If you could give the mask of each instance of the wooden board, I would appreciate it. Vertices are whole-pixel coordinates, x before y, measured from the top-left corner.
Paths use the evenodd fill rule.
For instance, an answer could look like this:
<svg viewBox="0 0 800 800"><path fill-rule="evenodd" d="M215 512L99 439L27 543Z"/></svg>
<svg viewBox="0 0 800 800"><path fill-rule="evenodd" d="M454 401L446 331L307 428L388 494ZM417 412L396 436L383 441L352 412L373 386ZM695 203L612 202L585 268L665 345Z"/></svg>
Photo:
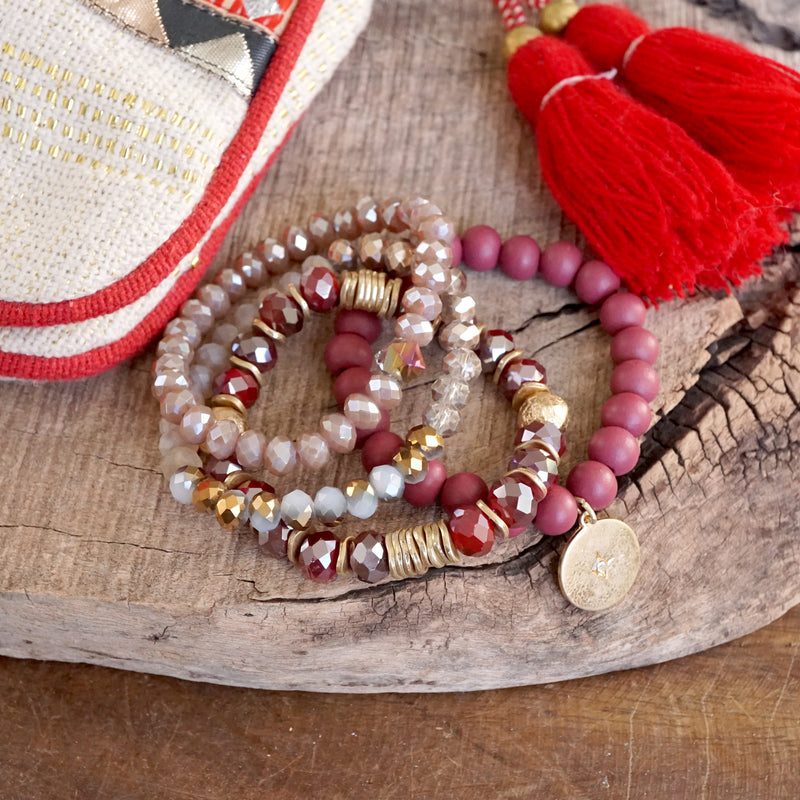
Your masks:
<svg viewBox="0 0 800 800"><path fill-rule="evenodd" d="M798 438L795 300L792 290L799 269L792 252L777 257L768 282L735 299L703 298L651 312L650 326L662 337L660 417L644 444L642 461L610 512L628 520L641 536L644 564L640 580L623 606L598 616L576 611L563 602L554 580L554 544L522 538L498 547L486 559L414 580L372 588L343 581L320 588L259 554L252 537L223 535L211 522L173 503L158 473L157 410L149 394L150 353L93 380L71 385L0 385L0 421L10 436L2 458L7 484L0 496L0 653L19 657L80 661L208 681L250 686L335 691L447 691L546 682L657 662L709 647L766 624L798 601L793 448ZM379 4L368 33L307 117L227 240L217 264L290 222L353 202L366 192L381 196L421 193L435 198L463 227L485 221L505 235L527 232L544 242L575 235L541 185L528 132L505 96L499 28L490 5L451 2ZM565 471L582 455L608 390L608 342L567 292L532 283L521 290L497 274L473 279L483 319L515 331L522 346L545 362L553 386L571 402L574 421ZM329 385L316 365L330 328L321 323L309 338L291 343L285 363L308 359L309 372L277 368L271 401L259 407L264 431L299 433L333 405ZM494 475L502 470L513 428L512 415L488 386L474 399L445 459L449 472L467 468ZM710 25L700 10L677 3L641 4L652 21ZM424 379L408 395L394 429L402 431L426 404L428 388ZM338 462L316 481L342 484L358 470L355 456ZM399 505L377 520L386 529L409 510Z"/></svg>

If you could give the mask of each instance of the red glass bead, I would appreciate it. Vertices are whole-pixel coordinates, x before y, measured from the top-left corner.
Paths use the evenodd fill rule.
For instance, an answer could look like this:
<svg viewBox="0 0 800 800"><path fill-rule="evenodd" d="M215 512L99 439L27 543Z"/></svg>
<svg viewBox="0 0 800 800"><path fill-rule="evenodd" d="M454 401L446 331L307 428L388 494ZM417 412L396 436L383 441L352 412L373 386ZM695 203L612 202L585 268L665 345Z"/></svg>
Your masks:
<svg viewBox="0 0 800 800"><path fill-rule="evenodd" d="M259 391L259 386L254 376L247 371L234 367L217 376L213 384L213 394L226 394L234 396L241 401L246 408L253 406L258 399Z"/></svg>
<svg viewBox="0 0 800 800"><path fill-rule="evenodd" d="M262 374L267 372L274 367L277 361L277 349L273 340L263 336L255 335L241 335L233 344L231 348L231 354L257 367Z"/></svg>
<svg viewBox="0 0 800 800"><path fill-rule="evenodd" d="M304 539L300 547L297 558L297 564L306 577L316 582L326 582L335 578L338 553L340 543L335 535L328 531L320 531L309 535Z"/></svg>
<svg viewBox="0 0 800 800"><path fill-rule="evenodd" d="M282 519L276 527L269 531L259 535L258 539L260 548L268 555L274 558L283 559L287 558L287 551L288 537L292 532L292 528L287 525Z"/></svg>
<svg viewBox="0 0 800 800"><path fill-rule="evenodd" d="M504 477L495 482L490 488L487 505L511 528L528 526L533 520L537 509L537 500L535 496L533 487L529 484L513 477Z"/></svg>
<svg viewBox="0 0 800 800"><path fill-rule="evenodd" d="M302 275L300 286L300 292L312 310L318 312L330 311L337 304L339 296L339 285L333 272L327 268L318 265Z"/></svg>
<svg viewBox="0 0 800 800"><path fill-rule="evenodd" d="M259 310L259 315L262 321L273 330L285 336L293 335L302 329L304 320L301 308L294 299L279 291L270 291L262 300Z"/></svg>
<svg viewBox="0 0 800 800"><path fill-rule="evenodd" d="M479 500L486 500L488 493L488 486L482 478L474 473L462 472L448 477L443 486L440 493L439 502L448 513L452 513L455 508L467 506L474 504Z"/></svg>
<svg viewBox="0 0 800 800"><path fill-rule="evenodd" d="M535 421L523 427L518 430L514 440L515 447L533 440L539 440L552 447L561 457L566 449L566 440L564 435L556 425L548 422L541 422Z"/></svg>
<svg viewBox="0 0 800 800"><path fill-rule="evenodd" d="M467 556L484 555L490 551L494 542L494 530L490 519L476 506L455 508L451 513L448 525L453 541L458 551Z"/></svg>
<svg viewBox="0 0 800 800"><path fill-rule="evenodd" d="M206 459L203 468L204 472L217 480L222 481L229 475L235 472L242 471L242 467L238 462L228 459L219 459L212 457Z"/></svg>
<svg viewBox="0 0 800 800"><path fill-rule="evenodd" d="M544 367L533 359L523 358L511 361L502 372L499 382L499 388L509 402L522 384L530 382L545 383L546 375Z"/></svg>

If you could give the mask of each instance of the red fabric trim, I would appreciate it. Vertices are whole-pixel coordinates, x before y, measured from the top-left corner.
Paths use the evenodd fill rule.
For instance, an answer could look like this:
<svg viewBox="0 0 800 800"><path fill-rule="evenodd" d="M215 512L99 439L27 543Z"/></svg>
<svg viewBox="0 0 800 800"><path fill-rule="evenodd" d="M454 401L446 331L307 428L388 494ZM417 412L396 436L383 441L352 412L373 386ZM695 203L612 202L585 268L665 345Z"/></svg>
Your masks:
<svg viewBox="0 0 800 800"><path fill-rule="evenodd" d="M300 0L292 16L271 64L251 103L244 121L226 150L199 203L169 239L128 275L113 284L90 295L73 300L39 304L14 302L0 300L0 325L32 327L46 326L76 322L111 313L143 296L170 274L177 264L207 232L235 187L259 142L264 129L283 91L324 0Z"/></svg>
<svg viewBox="0 0 800 800"><path fill-rule="evenodd" d="M280 149L294 130L296 122L263 168L249 184L231 212L214 231L200 251L198 267L182 275L164 299L133 329L122 339L84 353L73 356L55 358L0 352L0 376L29 380L73 380L96 375L135 355L154 337L159 333L200 281L233 222L237 218L250 196L277 156Z"/></svg>

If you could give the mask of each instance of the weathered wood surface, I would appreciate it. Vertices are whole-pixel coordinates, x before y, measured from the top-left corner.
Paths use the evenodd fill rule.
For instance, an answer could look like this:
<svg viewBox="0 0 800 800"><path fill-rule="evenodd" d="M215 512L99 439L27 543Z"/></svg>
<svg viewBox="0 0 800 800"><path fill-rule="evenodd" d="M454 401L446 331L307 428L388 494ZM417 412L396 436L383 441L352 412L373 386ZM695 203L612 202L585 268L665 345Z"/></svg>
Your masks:
<svg viewBox="0 0 800 800"><path fill-rule="evenodd" d="M68 386L0 385L0 419L8 441L2 457L6 484L0 496L0 653L19 657L79 661L244 686L335 691L449 691L546 682L658 662L706 648L763 626L797 603L800 554L793 454L798 440L795 255L788 251L771 268L771 283L754 287L738 300L704 298L651 312L650 326L662 337L660 419L645 440L642 462L610 510L636 527L643 546L643 573L625 604L600 616L577 612L562 600L554 580L556 554L551 542L533 544L525 537L499 547L486 559L414 580L371 588L344 581L320 588L259 554L253 538L223 534L208 520L174 504L158 474L157 412L148 390L150 354L92 380ZM367 191L378 196L416 192L433 197L464 226L487 221L506 235L527 231L543 242L575 235L541 185L527 129L505 98L499 31L491 4L450 2L377 4L372 25L319 102L313 107L228 238L218 264L288 222L351 202ZM574 420L565 470L581 456L607 393L609 343L567 293L534 283L522 289L493 274L473 280L484 318L518 332L518 341L545 361L552 385L571 402ZM450 472L469 467L493 475L502 469L513 428L512 415L488 386L475 397L445 459ZM278 366L271 400L259 408L265 431L299 433L333 404L327 379L314 368L303 374ZM697 7L635 3L656 25L677 22L713 26ZM329 328L322 324L310 338L290 343L287 355L317 363ZM419 415L429 393L424 381L408 395L395 429ZM342 483L358 469L351 457L313 481ZM409 511L400 505L377 520L386 527Z"/></svg>

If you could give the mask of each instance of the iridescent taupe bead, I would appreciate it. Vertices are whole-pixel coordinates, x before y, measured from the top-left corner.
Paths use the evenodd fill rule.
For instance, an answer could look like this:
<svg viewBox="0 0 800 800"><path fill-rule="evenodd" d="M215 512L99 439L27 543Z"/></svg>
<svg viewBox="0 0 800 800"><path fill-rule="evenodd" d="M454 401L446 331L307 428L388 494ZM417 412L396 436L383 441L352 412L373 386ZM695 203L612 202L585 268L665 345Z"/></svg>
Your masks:
<svg viewBox="0 0 800 800"><path fill-rule="evenodd" d="M215 275L214 282L226 291L232 300L237 300L244 296L246 289L244 278L238 271L231 268L225 268Z"/></svg>
<svg viewBox="0 0 800 800"><path fill-rule="evenodd" d="M384 374L372 374L366 388L366 393L381 409L390 410L399 405L402 399L402 391L398 382L391 376Z"/></svg>
<svg viewBox="0 0 800 800"><path fill-rule="evenodd" d="M205 446L209 453L213 456L219 459L228 459L235 451L237 442L240 432L236 423L231 419L215 419L206 435Z"/></svg>
<svg viewBox="0 0 800 800"><path fill-rule="evenodd" d="M212 341L221 345L229 349L236 339L240 332L238 327L234 323L227 322L217 325L212 333Z"/></svg>
<svg viewBox="0 0 800 800"><path fill-rule="evenodd" d="M314 253L314 246L307 231L299 226L293 225L286 228L283 239L286 243L286 250L290 260L300 262Z"/></svg>
<svg viewBox="0 0 800 800"><path fill-rule="evenodd" d="M196 294L198 300L209 308L216 320L222 317L230 310L231 304L231 299L229 294L219 285L212 283L207 283L198 289Z"/></svg>
<svg viewBox="0 0 800 800"><path fill-rule="evenodd" d="M367 196L361 198L355 205L357 220L360 230L366 233L378 231L383 227L379 206L377 202L371 197Z"/></svg>
<svg viewBox="0 0 800 800"><path fill-rule="evenodd" d="M417 265L425 264L431 266L436 265L447 271L453 264L453 251L449 246L439 241L421 241L416 247L414 251L414 260ZM450 273L446 272L448 281L441 286L443 290L449 283Z"/></svg>
<svg viewBox="0 0 800 800"><path fill-rule="evenodd" d="M349 482L345 488L345 494L347 501L347 510L353 516L360 519L366 519L374 515L377 509L378 503L378 499L372 486L367 480L361 479L357 479Z"/></svg>
<svg viewBox="0 0 800 800"><path fill-rule="evenodd" d="M418 314L410 313L406 313L399 316L396 321L394 332L396 337L409 341L415 342L423 347L429 344L433 338L434 332L432 323Z"/></svg>
<svg viewBox="0 0 800 800"><path fill-rule="evenodd" d="M383 250L383 262L387 272L399 276L405 276L409 274L414 263L413 254L413 250L410 244L403 240L397 240L385 246Z"/></svg>
<svg viewBox="0 0 800 800"><path fill-rule="evenodd" d="M265 435L257 430L247 430L238 437L235 451L236 459L245 470L256 470L260 469L264 462L264 451L266 444Z"/></svg>
<svg viewBox="0 0 800 800"><path fill-rule="evenodd" d="M497 329L485 330L481 335L477 352L482 362L484 374L494 372L498 361L505 355L514 349L514 341L512 335L506 331Z"/></svg>
<svg viewBox="0 0 800 800"><path fill-rule="evenodd" d="M166 326L164 330L164 336L170 336L177 335L185 337L193 349L196 348L202 340L203 334L197 325L192 320L181 317L178 317L171 320Z"/></svg>
<svg viewBox="0 0 800 800"><path fill-rule="evenodd" d="M241 303L236 308L233 315L233 322L241 333L249 333L252 329L252 323L258 316L258 305L251 303ZM259 297L258 302L259 306L262 298ZM264 295L268 294L265 291Z"/></svg>
<svg viewBox="0 0 800 800"><path fill-rule="evenodd" d="M307 528L313 516L314 510L314 504L312 498L306 493L298 489L290 492L281 499L281 517L285 523L295 530L302 530Z"/></svg>
<svg viewBox="0 0 800 800"><path fill-rule="evenodd" d="M355 250L349 241L339 238L333 241L328 248L327 257L332 264L341 269L348 268L354 264L356 255Z"/></svg>
<svg viewBox="0 0 800 800"><path fill-rule="evenodd" d="M456 321L467 322L473 322L475 318L476 308L476 304L474 299L471 295L452 294L450 295L443 295L442 302L442 319L444 323L448 323Z"/></svg>
<svg viewBox="0 0 800 800"><path fill-rule="evenodd" d="M315 213L310 216L306 227L314 245L320 250L326 249L336 237L336 233L332 221L321 214Z"/></svg>
<svg viewBox="0 0 800 800"><path fill-rule="evenodd" d="M454 224L449 220L441 216L430 216L423 219L415 226L417 234L421 239L430 241L439 240L444 242L448 245L452 243L455 238L456 232Z"/></svg>
<svg viewBox="0 0 800 800"><path fill-rule="evenodd" d="M156 353L158 357L168 354L173 354L181 356L184 360L184 364L189 364L193 360L194 354L194 346L182 335L175 334L162 338L157 345Z"/></svg>
<svg viewBox="0 0 800 800"><path fill-rule="evenodd" d="M368 583L376 583L389 577L388 555L386 549L385 540L383 536L373 531L364 531L355 537L349 561L353 573L358 580Z"/></svg>
<svg viewBox="0 0 800 800"><path fill-rule="evenodd" d="M468 348L455 348L447 352L443 361L445 370L450 376L469 383L479 377L482 371L482 365L480 359L474 351Z"/></svg>
<svg viewBox="0 0 800 800"><path fill-rule="evenodd" d="M176 391L168 392L160 398L161 417L175 424L179 423L183 416L190 408L196 404L194 396L190 390L186 389L180 389Z"/></svg>
<svg viewBox="0 0 800 800"><path fill-rule="evenodd" d="M328 444L321 433L313 432L304 432L298 438L296 444L297 457L304 466L312 470L317 471L321 470L329 460L329 449Z"/></svg>
<svg viewBox="0 0 800 800"><path fill-rule="evenodd" d="M204 401L212 396L213 374L209 367L199 364L193 364L189 369L190 387L191 391L198 397L198 401Z"/></svg>
<svg viewBox="0 0 800 800"><path fill-rule="evenodd" d="M404 312L418 315L424 319L433 322L442 314L443 302L439 294L429 289L422 287L412 286L404 293L402 301L402 308Z"/></svg>
<svg viewBox="0 0 800 800"><path fill-rule="evenodd" d="M266 280L269 274L265 263L257 254L250 252L244 252L236 260L236 269L243 275L247 288L254 289L260 287Z"/></svg>
<svg viewBox="0 0 800 800"><path fill-rule="evenodd" d="M258 251L264 263L267 270L270 274L281 274L289 268L289 259L286 246L275 238L266 238L258 246Z"/></svg>
<svg viewBox="0 0 800 800"><path fill-rule="evenodd" d="M358 258L364 266L370 269L376 269L381 266L384 244L384 239L379 233L365 233L358 241L356 250Z"/></svg>
<svg viewBox="0 0 800 800"><path fill-rule="evenodd" d="M427 288L438 293L442 293L449 283L450 279L449 268L437 263L431 263L421 262L415 264L411 270L411 280L414 285Z"/></svg>
<svg viewBox="0 0 800 800"><path fill-rule="evenodd" d="M432 395L435 401L454 408L461 408L465 406L468 400L470 391L468 384L452 376L447 375L439 378L435 381L432 387Z"/></svg>
<svg viewBox="0 0 800 800"><path fill-rule="evenodd" d="M181 307L181 316L194 322L203 334L207 333L214 326L214 314L207 305L196 298L189 298Z"/></svg>
<svg viewBox="0 0 800 800"><path fill-rule="evenodd" d="M444 443L441 435L436 429L428 425L417 425L408 430L406 438L408 444L419 449L425 456L429 460L437 459L442 455L444 448Z"/></svg>
<svg viewBox="0 0 800 800"><path fill-rule="evenodd" d="M197 350L195 357L195 363L209 367L212 373L216 374L224 370L228 365L230 354L226 348L219 344L213 342L209 342L200 346Z"/></svg>
<svg viewBox="0 0 800 800"><path fill-rule="evenodd" d="M296 461L296 449L293 441L283 436L275 436L267 443L264 453L264 458L265 468L271 473L279 476L287 474L295 467Z"/></svg>
<svg viewBox="0 0 800 800"><path fill-rule="evenodd" d="M194 444L199 444L203 442L210 427L214 419L211 408L203 405L195 405L186 411L181 420L180 426L181 434L186 442Z"/></svg>
<svg viewBox="0 0 800 800"><path fill-rule="evenodd" d="M467 285L467 279L463 270L457 266L453 266L450 270L450 281L442 294L462 294L466 291Z"/></svg>
<svg viewBox="0 0 800 800"><path fill-rule="evenodd" d="M358 393L353 393L346 398L343 405L343 411L345 416L354 424L357 429L367 431L373 430L380 424L381 418L381 413L380 409L376 403L366 395Z"/></svg>
<svg viewBox="0 0 800 800"><path fill-rule="evenodd" d="M406 227L399 212L401 200L397 198L392 198L384 201L380 205L380 214L383 225L389 230L395 233L403 231Z"/></svg>
<svg viewBox="0 0 800 800"><path fill-rule="evenodd" d="M440 207L430 201L423 198L416 198L408 204L408 209L406 213L407 222L410 228L421 238L425 238L420 230L422 223L427 220L441 217L442 213Z"/></svg>
<svg viewBox="0 0 800 800"><path fill-rule="evenodd" d="M439 332L438 336L439 342L443 349L450 350L457 348L462 348L473 349L478 346L480 338L480 329L472 323L456 321L445 325Z"/></svg>
<svg viewBox="0 0 800 800"><path fill-rule="evenodd" d="M345 239L354 239L359 233L359 227L356 208L352 207L348 207L340 210L335 213L333 219L333 224L338 236Z"/></svg>
<svg viewBox="0 0 800 800"><path fill-rule="evenodd" d="M320 430L330 449L338 453L347 453L352 451L356 443L357 435L354 424L342 414L336 413L330 413L322 417L320 421Z"/></svg>
<svg viewBox="0 0 800 800"><path fill-rule="evenodd" d="M152 372L154 376L176 371L184 374L187 370L189 365L182 355L175 353L165 353L157 358L152 367Z"/></svg>
<svg viewBox="0 0 800 800"><path fill-rule="evenodd" d="M244 493L237 489L224 491L220 494L215 504L215 515L219 524L226 530L236 530L241 524L246 512L246 502Z"/></svg>

